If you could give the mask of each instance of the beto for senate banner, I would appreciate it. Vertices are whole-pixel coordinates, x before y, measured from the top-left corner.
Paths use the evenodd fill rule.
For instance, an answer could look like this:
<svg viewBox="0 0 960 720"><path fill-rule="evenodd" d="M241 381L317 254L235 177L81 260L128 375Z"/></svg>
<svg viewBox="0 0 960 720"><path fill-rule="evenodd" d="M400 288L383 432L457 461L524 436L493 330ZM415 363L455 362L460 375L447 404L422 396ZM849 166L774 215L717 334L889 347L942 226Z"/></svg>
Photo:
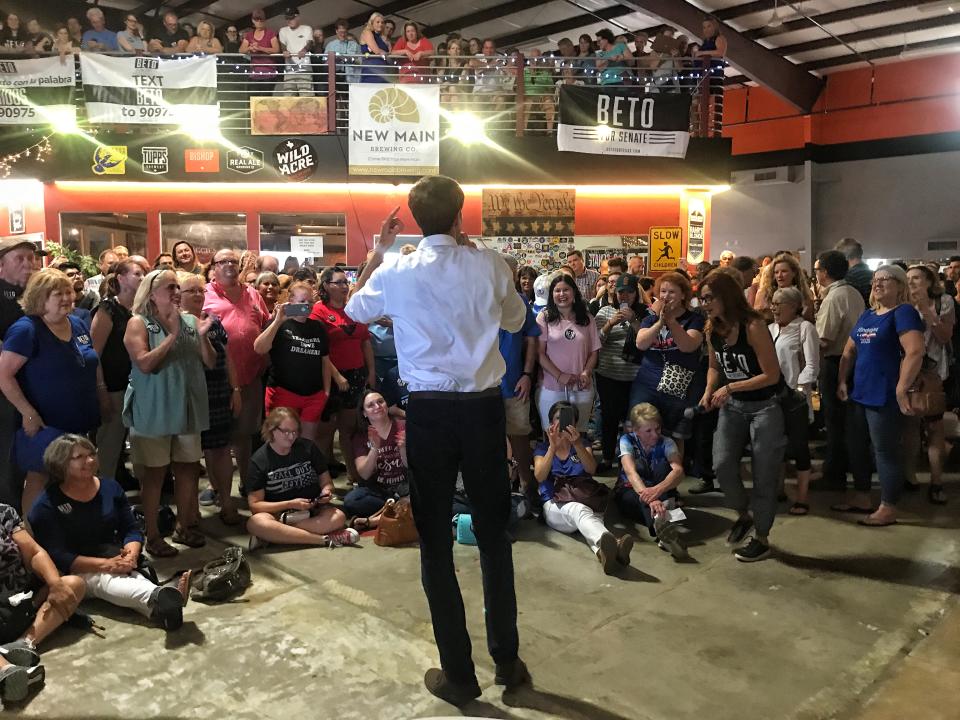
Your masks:
<svg viewBox="0 0 960 720"><path fill-rule="evenodd" d="M72 56L68 64L62 64L59 57L0 60L0 125L37 124L75 121L76 113L71 97L75 82Z"/></svg>
<svg viewBox="0 0 960 720"><path fill-rule="evenodd" d="M171 124L189 124L193 126L208 126L218 122L216 59L214 56L161 59L150 57L116 57L85 53L80 56L87 115L90 123Z"/></svg>
<svg viewBox="0 0 960 720"><path fill-rule="evenodd" d="M689 132L691 99L689 95L675 94L648 94L641 88L613 88L561 85L559 105L558 150L595 154L685 158L689 142Z"/></svg>
<svg viewBox="0 0 960 720"><path fill-rule="evenodd" d="M349 90L349 175L383 175L412 176L435 175L439 173L439 87L431 86L352 84Z"/></svg>

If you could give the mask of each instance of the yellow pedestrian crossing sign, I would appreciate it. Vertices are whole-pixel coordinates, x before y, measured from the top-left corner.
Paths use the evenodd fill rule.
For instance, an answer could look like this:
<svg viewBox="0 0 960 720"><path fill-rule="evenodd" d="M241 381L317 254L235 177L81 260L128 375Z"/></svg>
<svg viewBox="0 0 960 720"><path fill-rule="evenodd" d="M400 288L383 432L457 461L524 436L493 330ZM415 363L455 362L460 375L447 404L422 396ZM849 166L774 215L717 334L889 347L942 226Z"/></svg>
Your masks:
<svg viewBox="0 0 960 720"><path fill-rule="evenodd" d="M649 255L648 272L662 272L675 270L680 264L682 257L682 229L678 227L651 227L649 238Z"/></svg>

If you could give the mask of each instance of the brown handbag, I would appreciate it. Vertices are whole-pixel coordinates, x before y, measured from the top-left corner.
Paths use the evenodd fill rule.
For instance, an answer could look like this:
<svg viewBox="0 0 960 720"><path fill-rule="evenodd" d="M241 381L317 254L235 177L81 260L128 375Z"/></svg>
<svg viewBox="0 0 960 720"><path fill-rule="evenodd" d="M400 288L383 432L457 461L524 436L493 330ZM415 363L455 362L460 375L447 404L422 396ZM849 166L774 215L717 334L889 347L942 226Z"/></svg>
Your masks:
<svg viewBox="0 0 960 720"><path fill-rule="evenodd" d="M599 513L605 513L609 495L609 488L591 477L584 474L584 476L563 477L554 477L555 486L553 499L557 502L578 502Z"/></svg>
<svg viewBox="0 0 960 720"><path fill-rule="evenodd" d="M916 417L928 417L942 415L946 410L946 395L942 381L935 369L922 369L918 375L913 386L908 391L908 403Z"/></svg>
<svg viewBox="0 0 960 720"><path fill-rule="evenodd" d="M405 497L398 500L391 499L387 501L381 513L374 540L375 544L379 546L397 546L413 543L419 541L419 535L416 527L409 497Z"/></svg>

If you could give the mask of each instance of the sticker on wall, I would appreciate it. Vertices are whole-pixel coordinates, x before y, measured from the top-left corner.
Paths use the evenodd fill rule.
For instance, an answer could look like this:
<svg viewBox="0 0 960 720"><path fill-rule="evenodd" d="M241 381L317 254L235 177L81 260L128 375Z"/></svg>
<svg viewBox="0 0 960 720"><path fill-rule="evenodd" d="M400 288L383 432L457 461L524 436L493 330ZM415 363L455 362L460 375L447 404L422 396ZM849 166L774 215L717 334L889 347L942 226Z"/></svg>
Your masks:
<svg viewBox="0 0 960 720"><path fill-rule="evenodd" d="M301 182L306 180L313 176L317 169L318 161L316 152L312 145L302 140L296 139L288 139L281 143L275 148L273 157L278 173L292 181Z"/></svg>
<svg viewBox="0 0 960 720"><path fill-rule="evenodd" d="M244 174L251 174L262 170L264 166L263 152L247 146L242 146L234 150L228 150L227 155L227 167L232 171Z"/></svg>
<svg viewBox="0 0 960 720"><path fill-rule="evenodd" d="M184 150L184 168L186 173L219 173L220 169L219 155L219 149L209 148L189 148Z"/></svg>
<svg viewBox="0 0 960 720"><path fill-rule="evenodd" d="M141 147L141 153L142 157L141 168L144 173L153 175L166 174L169 170L169 151L167 147L149 146Z"/></svg>
<svg viewBox="0 0 960 720"><path fill-rule="evenodd" d="M128 154L128 150L127 146L113 146L99 145L94 149L92 171L97 175L125 175L125 165Z"/></svg>

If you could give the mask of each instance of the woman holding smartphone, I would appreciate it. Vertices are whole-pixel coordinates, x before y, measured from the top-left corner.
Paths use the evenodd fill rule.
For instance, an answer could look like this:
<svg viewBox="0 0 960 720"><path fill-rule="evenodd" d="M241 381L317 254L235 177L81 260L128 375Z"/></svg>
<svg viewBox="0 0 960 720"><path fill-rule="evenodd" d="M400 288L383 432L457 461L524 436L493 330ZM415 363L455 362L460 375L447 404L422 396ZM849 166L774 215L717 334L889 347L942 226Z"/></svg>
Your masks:
<svg viewBox="0 0 960 720"><path fill-rule="evenodd" d="M265 393L265 412L270 413L274 408L287 407L298 411L304 438L315 442L317 427L329 395L333 369L329 356L327 332L323 323L309 317L313 308L314 288L307 283L297 281L288 291L288 302L276 305L273 320L254 342L254 350L259 354L269 354L271 360Z"/></svg>
<svg viewBox="0 0 960 720"><path fill-rule="evenodd" d="M566 400L578 409L577 431L584 433L593 408L594 396L592 376L597 363L601 342L598 330L572 277L561 273L551 282L546 307L538 316L537 322L541 330L539 342L539 360L544 372L543 382L536 398L543 429L550 426L549 410L559 401Z"/></svg>

